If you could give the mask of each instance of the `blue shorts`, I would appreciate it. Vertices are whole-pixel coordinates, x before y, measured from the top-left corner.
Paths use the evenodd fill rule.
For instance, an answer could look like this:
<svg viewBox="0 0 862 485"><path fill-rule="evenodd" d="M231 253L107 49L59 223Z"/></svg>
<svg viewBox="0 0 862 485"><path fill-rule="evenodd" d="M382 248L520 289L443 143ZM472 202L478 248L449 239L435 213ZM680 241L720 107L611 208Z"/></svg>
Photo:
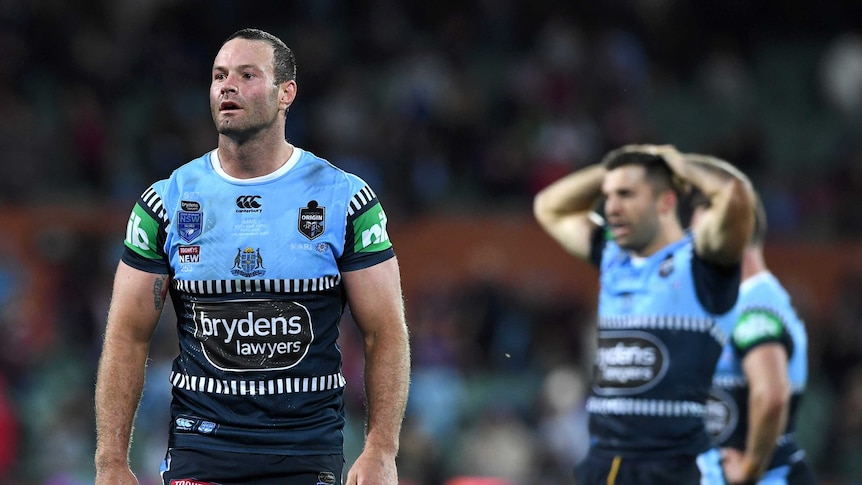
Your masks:
<svg viewBox="0 0 862 485"><path fill-rule="evenodd" d="M680 456L656 458L631 458L599 456L592 452L576 467L576 484L583 485L726 485L720 462L720 453L716 448L695 456Z"/></svg>
<svg viewBox="0 0 862 485"><path fill-rule="evenodd" d="M293 485L341 485L344 462L343 455L313 455L307 456L258 454L204 449L170 448L160 468L163 485L218 485L227 484L282 485L286 483Z"/></svg>

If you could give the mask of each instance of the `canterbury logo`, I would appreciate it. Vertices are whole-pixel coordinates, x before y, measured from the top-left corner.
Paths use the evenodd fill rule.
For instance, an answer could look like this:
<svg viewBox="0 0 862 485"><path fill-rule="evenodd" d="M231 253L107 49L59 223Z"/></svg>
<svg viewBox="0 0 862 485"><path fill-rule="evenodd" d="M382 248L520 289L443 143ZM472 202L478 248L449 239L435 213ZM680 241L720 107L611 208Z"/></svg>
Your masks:
<svg viewBox="0 0 862 485"><path fill-rule="evenodd" d="M258 209L263 205L257 200L262 197L258 195L246 195L237 197L236 202L237 207L244 209Z"/></svg>

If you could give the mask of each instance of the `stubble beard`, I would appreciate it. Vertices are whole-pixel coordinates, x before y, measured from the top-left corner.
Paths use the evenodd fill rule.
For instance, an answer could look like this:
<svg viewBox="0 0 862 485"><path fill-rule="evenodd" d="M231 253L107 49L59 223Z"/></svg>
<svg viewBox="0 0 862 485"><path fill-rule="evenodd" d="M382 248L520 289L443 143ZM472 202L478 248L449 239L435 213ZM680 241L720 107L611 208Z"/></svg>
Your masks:
<svg viewBox="0 0 862 485"><path fill-rule="evenodd" d="M213 114L213 118L217 131L221 136L225 136L235 140L241 142L251 139L257 135L264 132L270 128L275 124L276 119L263 120L259 119L253 120L238 120L234 118L225 118L219 119L217 110ZM278 113L274 114L277 118Z"/></svg>

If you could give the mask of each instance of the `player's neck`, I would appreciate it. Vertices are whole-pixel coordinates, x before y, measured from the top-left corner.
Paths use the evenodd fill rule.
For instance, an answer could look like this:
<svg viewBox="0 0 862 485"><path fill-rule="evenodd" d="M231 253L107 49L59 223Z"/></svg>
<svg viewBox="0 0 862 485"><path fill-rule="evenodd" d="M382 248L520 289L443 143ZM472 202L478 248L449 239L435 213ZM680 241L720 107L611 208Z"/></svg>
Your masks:
<svg viewBox="0 0 862 485"><path fill-rule="evenodd" d="M267 175L276 171L289 159L293 152L294 147L285 140L283 136L278 139L251 139L240 141L225 135L219 135L218 153L222 168L230 176L242 179L252 178Z"/></svg>
<svg viewBox="0 0 862 485"><path fill-rule="evenodd" d="M675 243L685 237L685 233L679 224L666 223L661 228L659 232L650 244L641 250L639 251L633 251L632 254L638 257L649 257L668 245Z"/></svg>
<svg viewBox="0 0 862 485"><path fill-rule="evenodd" d="M768 271L763 254L762 249L754 246L747 246L743 253L742 262L741 266L742 270L741 278L744 281L765 271Z"/></svg>

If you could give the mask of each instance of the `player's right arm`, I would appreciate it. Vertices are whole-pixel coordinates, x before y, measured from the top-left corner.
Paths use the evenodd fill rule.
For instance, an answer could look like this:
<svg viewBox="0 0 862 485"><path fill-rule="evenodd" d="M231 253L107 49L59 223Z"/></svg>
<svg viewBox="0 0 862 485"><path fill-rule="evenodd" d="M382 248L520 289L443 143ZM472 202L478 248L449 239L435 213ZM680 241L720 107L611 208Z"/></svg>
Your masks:
<svg viewBox="0 0 862 485"><path fill-rule="evenodd" d="M96 380L95 401L97 441L95 455L96 485L129 485L138 483L129 466L129 453L134 420L143 389L150 340L158 322L167 297L169 278L167 259L163 248L166 234L167 221L157 183L147 189L132 210L126 230L125 251L117 267Z"/></svg>
<svg viewBox="0 0 862 485"><path fill-rule="evenodd" d="M533 210L535 218L542 228L569 253L584 260L589 260L591 256L593 236L599 225L590 217L593 206L601 194L601 186L607 171L604 165L600 163L583 168L568 175L551 184L539 192L534 199Z"/></svg>
<svg viewBox="0 0 862 485"><path fill-rule="evenodd" d="M725 452L730 459L725 460L725 472L730 483L746 483L756 481L767 469L779 437L785 428L788 417L791 393L788 370L788 362L792 349L792 342L779 315L766 309L758 308L743 312L731 337L735 348L742 354L742 367L748 383L749 392L748 403L748 427L744 452Z"/></svg>
<svg viewBox="0 0 862 485"><path fill-rule="evenodd" d="M143 389L146 363L150 340L158 322L166 297L168 278L166 274L147 273L120 262L117 268L100 361L98 368L95 397L97 442L95 458L96 474L96 485L121 485L138 483L129 466L129 450L134 419Z"/></svg>

